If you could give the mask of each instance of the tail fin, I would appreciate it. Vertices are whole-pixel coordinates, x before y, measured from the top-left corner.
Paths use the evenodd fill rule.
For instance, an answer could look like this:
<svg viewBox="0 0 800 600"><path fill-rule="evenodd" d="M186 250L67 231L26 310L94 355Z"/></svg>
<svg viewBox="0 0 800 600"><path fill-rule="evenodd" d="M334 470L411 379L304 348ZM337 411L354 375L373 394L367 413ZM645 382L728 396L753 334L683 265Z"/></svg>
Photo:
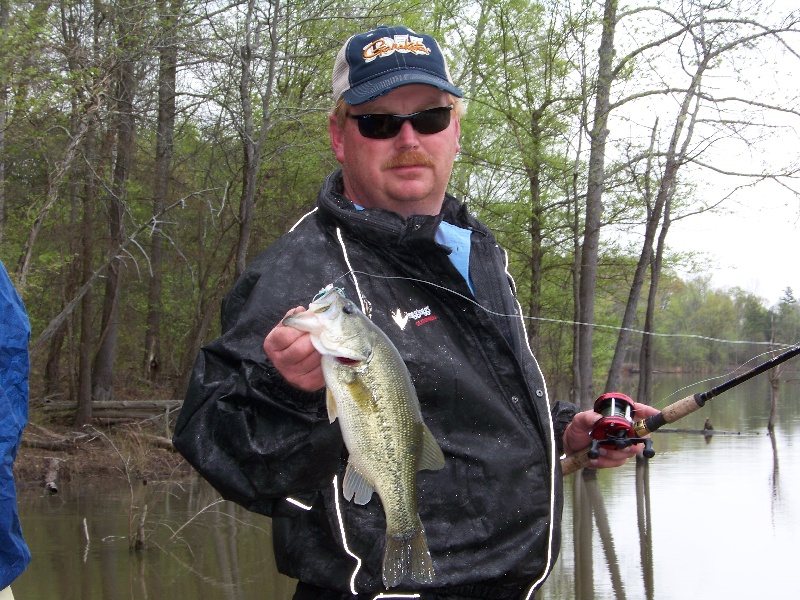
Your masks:
<svg viewBox="0 0 800 600"><path fill-rule="evenodd" d="M411 578L418 583L431 583L434 578L434 569L424 530L420 530L409 537L405 536L394 536L387 533L383 565L383 581L386 589L398 585L405 576L410 573Z"/></svg>

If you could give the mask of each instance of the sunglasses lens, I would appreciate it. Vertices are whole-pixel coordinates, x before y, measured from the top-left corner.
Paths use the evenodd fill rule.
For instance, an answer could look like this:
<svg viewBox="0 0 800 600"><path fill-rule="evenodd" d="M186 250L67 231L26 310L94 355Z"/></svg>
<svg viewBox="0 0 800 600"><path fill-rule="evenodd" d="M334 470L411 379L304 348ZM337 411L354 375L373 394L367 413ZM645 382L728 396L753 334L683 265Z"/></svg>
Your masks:
<svg viewBox="0 0 800 600"><path fill-rule="evenodd" d="M450 122L450 107L440 107L421 112L411 118L412 125L417 132L423 134L432 134L440 132L447 128Z"/></svg>
<svg viewBox="0 0 800 600"><path fill-rule="evenodd" d="M423 134L431 134L441 132L449 126L452 106L434 108L409 115L376 114L352 115L357 121L360 134L364 137L374 139L388 139L397 136L405 121L409 120L416 132Z"/></svg>
<svg viewBox="0 0 800 600"><path fill-rule="evenodd" d="M403 119L387 114L369 114L359 116L357 120L360 134L365 137L375 139L387 139L396 136L399 132L403 123Z"/></svg>

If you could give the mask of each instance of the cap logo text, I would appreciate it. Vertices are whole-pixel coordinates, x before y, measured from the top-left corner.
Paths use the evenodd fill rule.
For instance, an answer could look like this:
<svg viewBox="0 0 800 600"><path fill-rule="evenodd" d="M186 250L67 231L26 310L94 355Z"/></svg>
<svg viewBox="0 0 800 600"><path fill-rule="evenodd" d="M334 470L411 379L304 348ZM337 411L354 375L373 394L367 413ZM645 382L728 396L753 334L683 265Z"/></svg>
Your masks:
<svg viewBox="0 0 800 600"><path fill-rule="evenodd" d="M419 55L428 55L432 51L424 45L422 38L414 36L404 35L395 35L393 38L387 37L380 38L366 45L363 49L363 57L366 63L371 62L377 58L391 55L395 52L406 53L411 53Z"/></svg>

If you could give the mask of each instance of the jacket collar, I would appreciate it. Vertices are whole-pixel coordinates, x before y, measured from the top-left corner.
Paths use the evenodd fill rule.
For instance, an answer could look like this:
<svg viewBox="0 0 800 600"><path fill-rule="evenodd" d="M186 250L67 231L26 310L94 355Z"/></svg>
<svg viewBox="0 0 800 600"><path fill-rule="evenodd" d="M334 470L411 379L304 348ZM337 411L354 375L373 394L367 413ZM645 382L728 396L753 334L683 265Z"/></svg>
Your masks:
<svg viewBox="0 0 800 600"><path fill-rule="evenodd" d="M466 206L450 195L446 193L441 212L437 215L415 215L405 218L396 213L380 208L357 210L351 201L344 196L342 173L339 168L327 177L318 196L317 203L320 218L335 224L359 239L381 245L397 246L435 244L434 237L442 220L463 228L485 232L485 226L468 214Z"/></svg>

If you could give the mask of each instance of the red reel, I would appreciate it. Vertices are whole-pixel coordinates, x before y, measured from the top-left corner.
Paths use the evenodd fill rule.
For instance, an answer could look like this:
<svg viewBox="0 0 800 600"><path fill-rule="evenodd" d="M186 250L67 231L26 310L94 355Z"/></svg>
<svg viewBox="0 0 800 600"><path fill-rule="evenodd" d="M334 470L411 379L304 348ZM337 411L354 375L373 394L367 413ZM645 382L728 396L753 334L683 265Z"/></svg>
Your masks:
<svg viewBox="0 0 800 600"><path fill-rule="evenodd" d="M618 449L624 448L637 443L645 443L645 448L643 453L648 459L654 455L651 439L637 437L633 429L634 404L631 398L626 395L615 392L611 392L602 395L595 401L594 410L603 416L595 424L590 433L592 443L588 454L590 458L599 458L599 446L612 446Z"/></svg>
<svg viewBox="0 0 800 600"><path fill-rule="evenodd" d="M617 439L636 437L633 431L633 402L631 398L621 393L612 392L601 395L595 402L593 410L603 416L594 426L590 435L596 440Z"/></svg>

